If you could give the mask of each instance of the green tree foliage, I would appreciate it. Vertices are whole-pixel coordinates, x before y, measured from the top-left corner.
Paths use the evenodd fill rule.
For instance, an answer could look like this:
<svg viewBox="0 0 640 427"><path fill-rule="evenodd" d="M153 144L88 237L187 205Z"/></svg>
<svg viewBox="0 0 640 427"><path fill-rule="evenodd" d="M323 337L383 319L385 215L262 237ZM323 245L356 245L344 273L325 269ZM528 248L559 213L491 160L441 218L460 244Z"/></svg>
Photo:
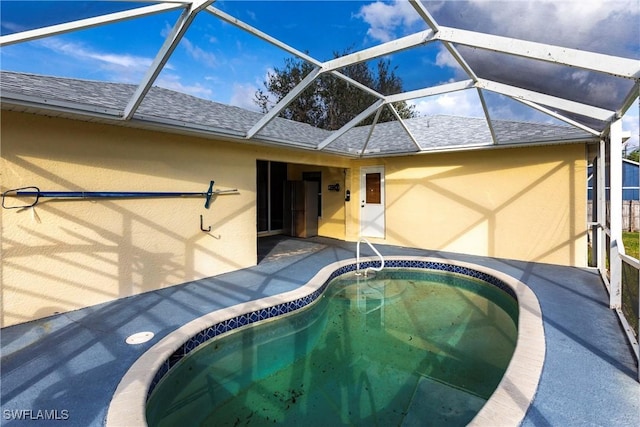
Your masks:
<svg viewBox="0 0 640 427"><path fill-rule="evenodd" d="M279 116L329 130L335 130L340 128L376 101L376 97L329 73L324 73L319 77L290 104ZM264 113L268 112L273 106L282 99L313 70L314 66L303 60L287 58L282 68L276 68L264 82L265 90L260 89L256 92L254 101ZM354 80L367 86L384 95L402 92L402 82L390 65L388 60L379 60L372 71L365 62L354 64L339 71ZM393 104L401 118L410 118L416 116L413 106L403 102ZM384 108L381 113L378 122L395 120L395 116L388 108ZM370 117L359 125L371 124L374 119ZM335 58L350 52L347 51L341 55L334 53Z"/></svg>
<svg viewBox="0 0 640 427"><path fill-rule="evenodd" d="M626 157L628 159L636 162L640 162L640 148L639 150L638 148L633 151L627 154Z"/></svg>

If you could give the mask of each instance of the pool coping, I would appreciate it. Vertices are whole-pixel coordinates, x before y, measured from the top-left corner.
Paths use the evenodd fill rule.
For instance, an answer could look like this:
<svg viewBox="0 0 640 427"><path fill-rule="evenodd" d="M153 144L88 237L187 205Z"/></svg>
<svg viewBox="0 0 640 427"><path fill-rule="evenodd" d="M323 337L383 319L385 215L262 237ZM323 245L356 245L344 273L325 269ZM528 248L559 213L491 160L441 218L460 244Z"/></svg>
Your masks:
<svg viewBox="0 0 640 427"><path fill-rule="evenodd" d="M465 268L492 276L509 286L515 294L519 304L518 337L513 356L502 379L493 394L469 425L477 426L520 425L536 393L545 357L545 339L540 305L533 291L524 283L500 271L474 263L442 258L418 256L387 256L386 261L412 261L443 264ZM303 298L322 288L337 270L355 264L356 260L353 258L334 262L325 266L305 284L291 291L235 305L206 314L183 325L151 347L134 362L119 382L108 409L105 426L146 426L146 406L149 389L162 365L182 346L197 334L211 326L245 314ZM362 258L360 263L375 262L376 258Z"/></svg>

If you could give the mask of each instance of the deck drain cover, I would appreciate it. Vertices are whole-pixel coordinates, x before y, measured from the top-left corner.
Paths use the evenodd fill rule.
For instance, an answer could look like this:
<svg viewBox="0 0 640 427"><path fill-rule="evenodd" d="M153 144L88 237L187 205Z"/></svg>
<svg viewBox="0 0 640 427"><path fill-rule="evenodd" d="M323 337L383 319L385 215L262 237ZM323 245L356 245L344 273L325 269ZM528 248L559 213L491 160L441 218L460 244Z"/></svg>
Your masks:
<svg viewBox="0 0 640 427"><path fill-rule="evenodd" d="M126 343L131 345L144 343L150 340L154 337L154 333L152 332L140 332L131 335L126 339Z"/></svg>

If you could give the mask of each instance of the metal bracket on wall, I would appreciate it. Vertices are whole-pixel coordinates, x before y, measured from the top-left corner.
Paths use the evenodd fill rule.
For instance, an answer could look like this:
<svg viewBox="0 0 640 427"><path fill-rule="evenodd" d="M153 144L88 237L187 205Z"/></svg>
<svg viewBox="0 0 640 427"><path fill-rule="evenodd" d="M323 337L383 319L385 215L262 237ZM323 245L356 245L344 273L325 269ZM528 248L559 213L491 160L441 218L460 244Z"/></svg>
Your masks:
<svg viewBox="0 0 640 427"><path fill-rule="evenodd" d="M208 227L208 229L205 229L203 225L203 215L200 215L200 227L201 231L206 232L210 232L211 230L211 226Z"/></svg>
<svg viewBox="0 0 640 427"><path fill-rule="evenodd" d="M114 199L137 198L160 198L183 197L205 197L205 208L209 209L213 196L221 194L238 194L238 189L222 190L213 190L214 182L212 179L207 192L93 192L77 191L73 192L69 191L42 191L36 186L25 187L8 190L2 193L2 207L5 209L22 209L32 207L38 204L40 198L58 198L81 199L92 199L109 198ZM14 205L7 203L7 197L16 198L29 198L26 202L22 201Z"/></svg>

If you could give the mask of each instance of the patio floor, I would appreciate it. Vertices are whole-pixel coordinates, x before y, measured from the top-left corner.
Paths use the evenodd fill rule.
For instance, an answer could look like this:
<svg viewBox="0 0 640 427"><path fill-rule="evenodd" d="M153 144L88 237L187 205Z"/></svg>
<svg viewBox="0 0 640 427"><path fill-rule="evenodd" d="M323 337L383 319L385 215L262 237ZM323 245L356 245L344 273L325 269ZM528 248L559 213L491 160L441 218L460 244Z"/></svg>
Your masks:
<svg viewBox="0 0 640 427"><path fill-rule="evenodd" d="M355 256L355 244L324 238L301 239L270 237L259 240L259 264L255 267L131 297L7 328L1 330L1 424L9 426L32 425L33 420L17 420L10 410L35 417L39 411L56 411L67 420L48 421L54 425L103 426L110 400L122 376L142 353L176 328L206 313L243 302L291 290L305 283L325 264ZM615 313L608 308L608 296L598 273L594 270L379 245L375 246L384 255L415 255L448 258L479 264L504 272L526 283L538 297L543 315L547 354L538 391L522 426L640 426L640 385L637 381L637 364ZM125 338L140 331L152 331L156 336L145 344L127 345ZM363 255L369 255L368 249L363 249Z"/></svg>

